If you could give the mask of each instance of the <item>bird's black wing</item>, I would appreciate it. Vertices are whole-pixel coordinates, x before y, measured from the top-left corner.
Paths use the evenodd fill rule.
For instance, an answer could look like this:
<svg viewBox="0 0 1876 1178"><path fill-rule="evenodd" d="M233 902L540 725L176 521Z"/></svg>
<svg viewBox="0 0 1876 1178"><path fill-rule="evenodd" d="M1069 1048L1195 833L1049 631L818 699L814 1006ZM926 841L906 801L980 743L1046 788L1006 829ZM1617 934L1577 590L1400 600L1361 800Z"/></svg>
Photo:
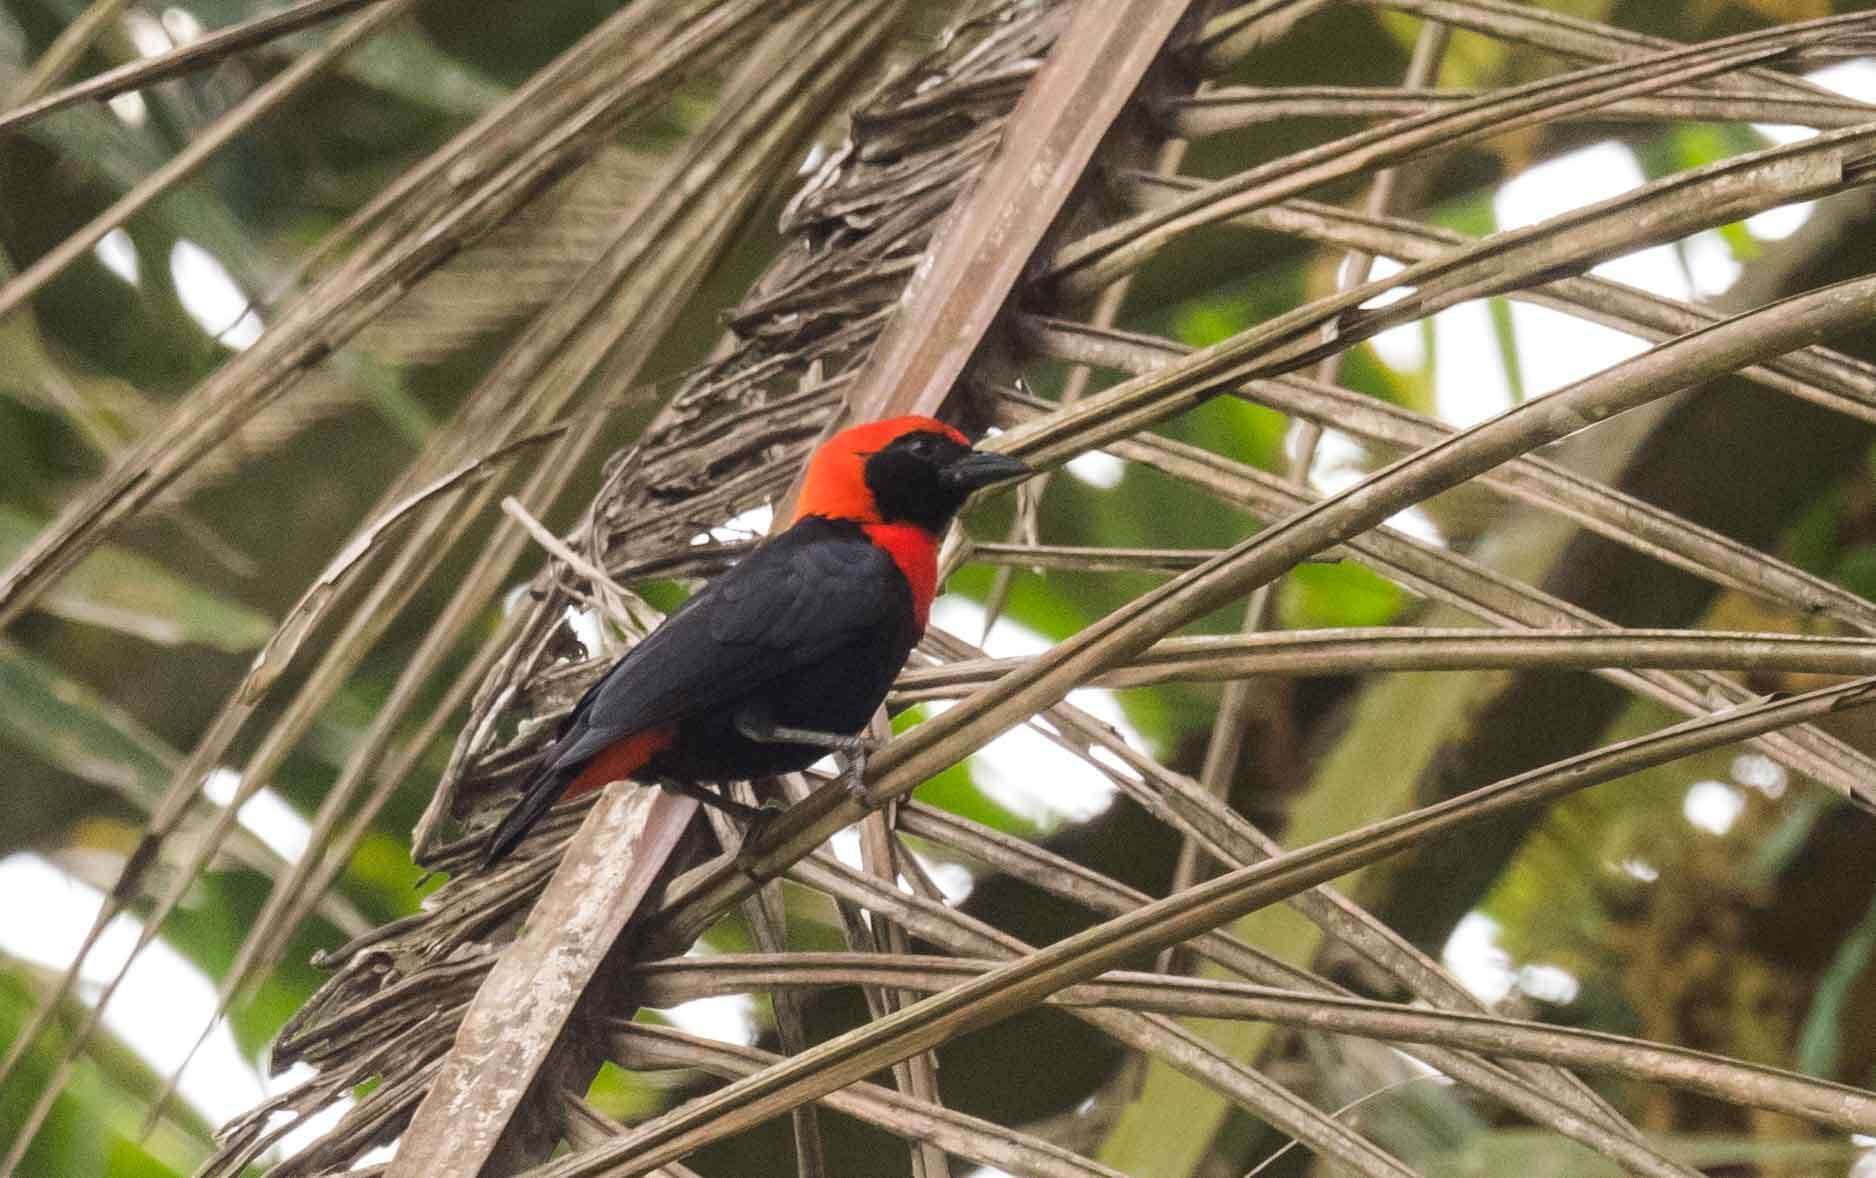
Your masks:
<svg viewBox="0 0 1876 1178"><path fill-rule="evenodd" d="M712 582L627 653L580 699L559 739L545 753L514 806L488 835L483 858L491 863L506 855L551 808L587 762L615 743L685 715L727 703L794 669L820 661L879 627L903 625L898 613L910 605L902 576L888 554L870 542L856 525L810 518L761 547Z"/></svg>
<svg viewBox="0 0 1876 1178"><path fill-rule="evenodd" d="M624 656L582 702L545 765L559 771L579 766L618 740L689 713L723 705L796 668L816 663L879 628L904 624L894 611L909 599L895 584L904 580L890 556L853 525L810 518L761 547L714 581Z"/></svg>

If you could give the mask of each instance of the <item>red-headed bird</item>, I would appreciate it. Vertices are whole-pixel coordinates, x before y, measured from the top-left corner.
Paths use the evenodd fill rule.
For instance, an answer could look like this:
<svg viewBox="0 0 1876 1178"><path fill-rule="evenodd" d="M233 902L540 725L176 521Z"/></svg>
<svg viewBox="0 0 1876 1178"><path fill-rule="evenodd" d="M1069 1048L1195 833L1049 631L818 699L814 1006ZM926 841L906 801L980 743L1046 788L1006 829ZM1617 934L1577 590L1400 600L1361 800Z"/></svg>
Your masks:
<svg viewBox="0 0 1876 1178"><path fill-rule="evenodd" d="M938 545L945 527L975 489L1028 473L1026 464L1009 456L973 450L964 434L931 418L910 416L857 425L832 436L810 461L792 524L709 584L629 651L586 692L524 788L519 802L490 834L484 860L492 863L508 853L553 805L627 778L654 781L741 815L747 810L703 789L706 784L800 770L834 750L856 758L864 748L857 734L868 723L925 627L936 583Z"/></svg>

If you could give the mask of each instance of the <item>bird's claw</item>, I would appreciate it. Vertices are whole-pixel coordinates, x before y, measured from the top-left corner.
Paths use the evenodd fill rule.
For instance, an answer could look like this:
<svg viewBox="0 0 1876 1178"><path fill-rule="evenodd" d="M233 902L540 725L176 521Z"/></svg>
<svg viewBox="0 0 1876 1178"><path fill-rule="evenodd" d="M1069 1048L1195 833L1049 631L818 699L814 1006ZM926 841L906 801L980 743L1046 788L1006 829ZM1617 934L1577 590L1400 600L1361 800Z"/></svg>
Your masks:
<svg viewBox="0 0 1876 1178"><path fill-rule="evenodd" d="M842 757L843 762L842 771L838 779L845 790L852 799L868 810L875 809L876 805L869 796L866 781L867 753L870 747L877 747L877 743L866 737L859 737L857 747Z"/></svg>

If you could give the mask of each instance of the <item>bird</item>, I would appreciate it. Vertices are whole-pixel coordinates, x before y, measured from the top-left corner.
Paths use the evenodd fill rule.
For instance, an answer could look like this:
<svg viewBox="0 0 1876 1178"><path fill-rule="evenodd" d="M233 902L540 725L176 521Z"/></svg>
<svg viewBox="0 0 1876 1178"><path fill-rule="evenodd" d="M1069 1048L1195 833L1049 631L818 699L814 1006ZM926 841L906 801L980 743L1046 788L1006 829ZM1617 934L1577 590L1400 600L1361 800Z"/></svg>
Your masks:
<svg viewBox="0 0 1876 1178"><path fill-rule="evenodd" d="M762 813L711 790L710 785L804 769L831 752L844 755L849 783L862 779L867 742L860 736L926 627L937 581L937 551L945 528L975 490L1032 473L1018 457L974 449L962 431L926 416L902 416L855 425L832 435L810 459L790 525L714 579L622 656L584 693L520 790L520 799L488 833L483 860L490 867L509 854L552 807L625 779L658 783L750 822Z"/></svg>

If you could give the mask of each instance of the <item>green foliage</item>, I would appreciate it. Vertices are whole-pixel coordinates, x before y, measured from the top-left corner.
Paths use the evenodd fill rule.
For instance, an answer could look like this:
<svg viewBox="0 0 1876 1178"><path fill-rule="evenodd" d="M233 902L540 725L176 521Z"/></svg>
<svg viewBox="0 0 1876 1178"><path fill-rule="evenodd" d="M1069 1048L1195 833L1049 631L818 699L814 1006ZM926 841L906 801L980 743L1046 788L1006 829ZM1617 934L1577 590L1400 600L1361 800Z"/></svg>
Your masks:
<svg viewBox="0 0 1876 1178"><path fill-rule="evenodd" d="M97 693L63 673L57 666L0 640L0 732L12 745L73 775L135 797L148 805L160 796L178 755L135 719Z"/></svg>
<svg viewBox="0 0 1876 1178"><path fill-rule="evenodd" d="M163 645L195 643L237 653L256 647L273 632L273 623L264 614L189 583L158 563L121 547L107 545L87 557L46 597L45 609L58 616ZM0 561L9 562L25 548L43 523L16 509L0 507Z"/></svg>
<svg viewBox="0 0 1876 1178"><path fill-rule="evenodd" d="M199 1160L209 1127L186 1109L174 1109L147 1138L140 1126L162 1080L116 1037L104 1032L81 1056L69 1087L59 1098L46 1130L39 1134L25 1160L22 1174L74 1176L105 1175L115 1178L168 1178L189 1172ZM0 1140L12 1142L31 1105L50 1079L50 1062L69 1038L83 1012L77 1003L68 1002L59 1010L54 1030L44 1038L42 1048L27 1058L19 1081L0 1089ZM43 972L23 962L0 955L0 1042L13 1043L39 998Z"/></svg>
<svg viewBox="0 0 1876 1178"><path fill-rule="evenodd" d="M1303 629L1385 625L1398 619L1409 600L1398 586L1362 566L1350 563L1304 565L1285 578L1278 598L1279 620L1285 629Z"/></svg>
<svg viewBox="0 0 1876 1178"><path fill-rule="evenodd" d="M1832 961L1821 977L1798 1045L1796 1068L1826 1078L1839 1075L1846 1011L1853 988L1860 982L1876 955L1876 900L1849 936L1839 945Z"/></svg>

